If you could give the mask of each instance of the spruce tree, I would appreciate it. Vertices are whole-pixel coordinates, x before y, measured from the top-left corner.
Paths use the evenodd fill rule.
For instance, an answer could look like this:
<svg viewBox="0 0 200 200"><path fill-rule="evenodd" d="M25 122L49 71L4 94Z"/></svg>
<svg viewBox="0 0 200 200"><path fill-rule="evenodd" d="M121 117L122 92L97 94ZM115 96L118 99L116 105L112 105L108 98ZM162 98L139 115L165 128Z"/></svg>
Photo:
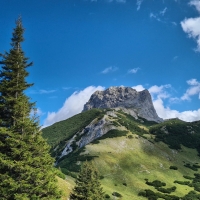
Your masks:
<svg viewBox="0 0 200 200"><path fill-rule="evenodd" d="M76 184L71 194L70 195L70 200L103 200L104 198L104 193L101 186L99 179L98 172L95 167L87 162L85 162L82 166L78 176L75 182Z"/></svg>
<svg viewBox="0 0 200 200"><path fill-rule="evenodd" d="M21 18L16 21L16 27L13 32L10 51L0 55L2 56L0 78L0 200L29 200L45 199L50 200L59 199L61 193L57 190L55 175L53 172L53 160L49 154L49 147L41 136L40 128L37 119L34 114L30 114L35 111L35 104L31 102L29 97L25 95L25 90L33 85L26 82L26 78L29 74L26 69L33 64L28 62L28 58L25 57L21 44L24 40L23 36L24 30Z"/></svg>

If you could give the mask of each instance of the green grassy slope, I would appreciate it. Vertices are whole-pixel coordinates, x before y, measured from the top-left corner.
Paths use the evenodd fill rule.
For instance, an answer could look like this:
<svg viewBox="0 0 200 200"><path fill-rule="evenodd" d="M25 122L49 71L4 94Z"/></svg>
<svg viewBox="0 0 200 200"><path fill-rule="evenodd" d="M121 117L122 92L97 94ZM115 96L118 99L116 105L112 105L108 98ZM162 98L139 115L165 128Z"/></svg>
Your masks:
<svg viewBox="0 0 200 200"><path fill-rule="evenodd" d="M81 130L90 123L93 119L102 117L104 113L102 110L97 109L94 109L87 111L74 116L66 120L58 122L50 126L43 129L42 130L42 136L46 139L48 143L51 147L52 149L56 147L58 148L58 149L63 147L64 146L66 141L72 137L75 133Z"/></svg>
<svg viewBox="0 0 200 200"><path fill-rule="evenodd" d="M106 194L110 196L110 199L114 199L113 192L117 192L123 196L119 198L115 197L115 199L131 200L137 199L149 199L145 195L152 199L178 199L182 197L183 200L190 199L199 199L200 192L200 158L198 154L200 143L200 122L187 123L177 119L169 120L159 124L141 119L136 120L130 116L119 111L116 117L110 117L112 121L119 129L110 131L105 135L82 149L78 149L61 159L58 165L64 173L68 174L75 177L80 167L81 163L87 160L95 165L98 169L101 176L101 182ZM90 119L99 118L106 112L96 110ZM165 186L159 187L149 186L156 180L165 183ZM61 123L66 123L68 127L70 123L75 124L81 124L75 122L76 118L72 118ZM56 145L56 136L48 138L52 136L46 129L46 135L49 141L54 140ZM196 191L192 194L187 199L186 195L191 191ZM65 135L65 139L74 134L72 130L69 135ZM74 183L70 182L72 188ZM170 194L165 193L171 190ZM173 182L178 180L178 184ZM144 195L138 196L139 193ZM83 128L86 123L81 126Z"/></svg>
<svg viewBox="0 0 200 200"><path fill-rule="evenodd" d="M91 144L87 145L83 154L95 157L90 161L97 167L102 178L101 181L103 187L106 194L113 198L112 193L117 192L121 194L124 200L136 199L140 200L147 198L138 196L139 192L145 189L150 189L153 191L158 192L155 188L147 185L145 179L151 182L155 180L159 180L166 183L165 189L176 185L177 189L171 194L181 197L185 195L190 191L194 190L193 188L186 185L181 185L173 182L176 181L189 181L183 177L183 174L194 178L194 174L200 171L194 171L184 166L185 163L195 164L200 162L199 158L196 150L183 147L181 151L172 150L165 144L161 142L153 144L143 137L139 137L134 134L132 139L125 136L112 138L103 139L97 144ZM170 169L170 166L176 166L179 170L174 170ZM80 165L82 161L78 161L77 164Z"/></svg>

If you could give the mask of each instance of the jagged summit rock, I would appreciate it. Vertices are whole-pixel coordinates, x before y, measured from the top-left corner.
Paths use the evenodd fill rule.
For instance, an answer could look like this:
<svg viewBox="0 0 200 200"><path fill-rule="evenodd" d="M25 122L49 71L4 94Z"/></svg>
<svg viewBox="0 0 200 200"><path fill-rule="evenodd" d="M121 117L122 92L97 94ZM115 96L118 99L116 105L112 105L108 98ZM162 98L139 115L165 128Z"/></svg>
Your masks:
<svg viewBox="0 0 200 200"><path fill-rule="evenodd" d="M130 113L133 117L137 118L138 116L147 119L148 121L152 121L161 122L164 120L157 116L157 114L153 105L152 101L151 96L148 90L144 90L140 92L138 92L134 89L130 87L111 87L103 91L97 91L93 93L89 100L84 106L83 112L84 111L89 110L93 108L112 108L121 109L125 112Z"/></svg>

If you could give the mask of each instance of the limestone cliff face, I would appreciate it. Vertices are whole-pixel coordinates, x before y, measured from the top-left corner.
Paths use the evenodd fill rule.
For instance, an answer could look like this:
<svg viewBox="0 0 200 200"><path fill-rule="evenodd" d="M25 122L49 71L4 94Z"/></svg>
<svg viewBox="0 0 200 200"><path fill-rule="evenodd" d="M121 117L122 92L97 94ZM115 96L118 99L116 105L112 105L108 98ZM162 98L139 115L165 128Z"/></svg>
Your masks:
<svg viewBox="0 0 200 200"><path fill-rule="evenodd" d="M73 151L73 143L75 143L78 148L84 147L86 145L98 138L99 138L105 134L109 131L117 128L112 122L109 118L111 118L108 116L117 117L117 116L114 111L109 111L99 120L95 119L88 125L82 130L79 132L77 132L70 140L69 139L65 145L64 149L61 153L59 157L59 159L66 155L67 155ZM80 139L77 139L78 138Z"/></svg>
<svg viewBox="0 0 200 200"><path fill-rule="evenodd" d="M138 92L130 87L111 87L103 91L96 91L85 105L83 111L85 111L94 108L120 108L125 109L127 113L131 114L133 117L137 118L137 116L147 119L149 121L154 121L159 122L163 121L157 114L153 105L152 101L151 96L148 90L144 90L140 92Z"/></svg>

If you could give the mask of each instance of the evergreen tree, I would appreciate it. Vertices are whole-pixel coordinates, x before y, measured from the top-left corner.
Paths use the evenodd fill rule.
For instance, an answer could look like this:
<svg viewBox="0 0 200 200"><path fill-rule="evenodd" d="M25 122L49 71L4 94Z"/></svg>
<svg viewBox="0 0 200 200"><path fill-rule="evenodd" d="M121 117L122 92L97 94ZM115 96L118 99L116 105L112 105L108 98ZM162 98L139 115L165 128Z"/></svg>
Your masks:
<svg viewBox="0 0 200 200"><path fill-rule="evenodd" d="M52 165L53 161L49 154L49 147L41 136L40 128L35 114L30 113L35 110L35 104L30 102L30 98L25 94L25 90L33 85L26 82L26 78L28 75L26 68L32 65L32 63L28 63L28 58L25 57L21 44L24 40L23 36L24 30L21 18L16 21L16 28L14 29L10 51L0 55L2 56L0 78L0 200L29 200L45 199L50 200L59 199L60 193L57 188L55 176Z"/></svg>
<svg viewBox="0 0 200 200"><path fill-rule="evenodd" d="M88 162L85 162L82 166L79 174L75 182L76 184L76 185L73 190L73 191L70 195L70 200L102 200L104 199L103 195L104 195L99 179L98 173L94 166L89 164Z"/></svg>

